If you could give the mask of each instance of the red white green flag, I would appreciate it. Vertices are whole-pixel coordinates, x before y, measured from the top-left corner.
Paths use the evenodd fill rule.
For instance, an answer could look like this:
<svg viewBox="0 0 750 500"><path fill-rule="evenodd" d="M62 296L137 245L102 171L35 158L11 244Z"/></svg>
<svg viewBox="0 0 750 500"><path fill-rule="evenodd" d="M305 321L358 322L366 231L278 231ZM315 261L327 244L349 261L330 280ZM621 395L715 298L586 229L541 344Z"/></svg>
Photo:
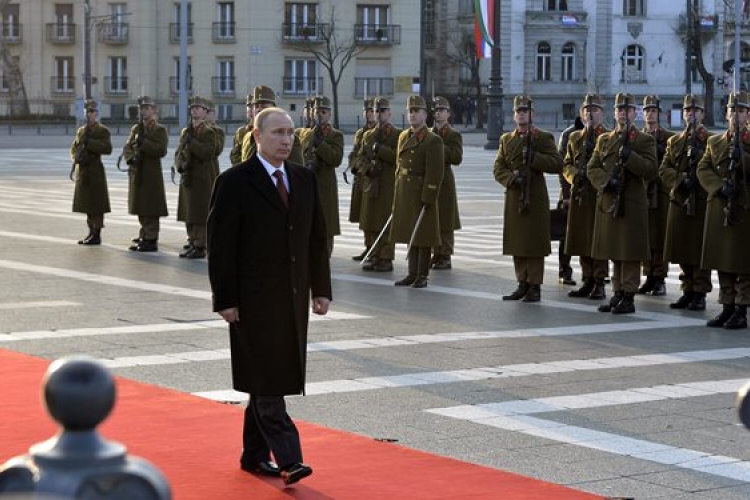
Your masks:
<svg viewBox="0 0 750 500"><path fill-rule="evenodd" d="M494 39L494 0L474 0L475 4L475 35L476 57L480 59L489 58L491 54L491 49Z"/></svg>

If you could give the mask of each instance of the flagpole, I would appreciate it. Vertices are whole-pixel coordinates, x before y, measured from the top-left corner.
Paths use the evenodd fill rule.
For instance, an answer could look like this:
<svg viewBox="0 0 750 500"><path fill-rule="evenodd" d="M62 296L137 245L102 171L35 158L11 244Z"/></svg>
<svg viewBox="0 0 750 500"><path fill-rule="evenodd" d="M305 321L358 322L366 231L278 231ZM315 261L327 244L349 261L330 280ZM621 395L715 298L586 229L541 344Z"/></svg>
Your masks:
<svg viewBox="0 0 750 500"><path fill-rule="evenodd" d="M500 34L501 18L500 6L501 0L489 0L494 2L493 22L493 40L491 54L491 67L488 90L488 109L487 142L483 148L487 150L497 150L499 146L499 140L503 130L503 96L501 66Z"/></svg>

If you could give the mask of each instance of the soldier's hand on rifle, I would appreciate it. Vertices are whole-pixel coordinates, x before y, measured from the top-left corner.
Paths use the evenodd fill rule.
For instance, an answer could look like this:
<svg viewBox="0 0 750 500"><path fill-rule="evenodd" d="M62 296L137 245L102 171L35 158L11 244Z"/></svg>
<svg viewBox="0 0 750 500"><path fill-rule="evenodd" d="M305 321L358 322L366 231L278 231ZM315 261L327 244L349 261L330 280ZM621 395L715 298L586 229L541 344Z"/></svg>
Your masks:
<svg viewBox="0 0 750 500"><path fill-rule="evenodd" d="M622 183L619 179L612 177L610 177L604 187L605 192L606 191L619 191L622 185Z"/></svg>
<svg viewBox="0 0 750 500"><path fill-rule="evenodd" d="M524 181L523 177L520 175L514 175L511 179L508 186L509 189L523 189Z"/></svg>
<svg viewBox="0 0 750 500"><path fill-rule="evenodd" d="M619 150L619 156L622 160L623 162L627 162L628 159L632 152L631 148L625 145L622 145Z"/></svg>
<svg viewBox="0 0 750 500"><path fill-rule="evenodd" d="M683 190L686 191L690 191L694 188L695 184L695 181L689 177L686 176L682 178L682 179L678 186L678 188Z"/></svg>
<svg viewBox="0 0 750 500"><path fill-rule="evenodd" d="M702 155L703 151L701 148L694 146L689 146L688 151L687 153L688 157L695 158L700 157L698 156Z"/></svg>
<svg viewBox="0 0 750 500"><path fill-rule="evenodd" d="M324 140L325 139L323 135L320 131L320 130L316 128L313 139L313 143L315 147L318 147Z"/></svg>
<svg viewBox="0 0 750 500"><path fill-rule="evenodd" d="M719 192L720 196L726 199L730 199L734 198L736 192L735 188L732 184L725 180Z"/></svg>
<svg viewBox="0 0 750 500"><path fill-rule="evenodd" d="M741 145L737 144L733 149L731 159L736 162L737 162L741 161L742 157L742 149Z"/></svg>

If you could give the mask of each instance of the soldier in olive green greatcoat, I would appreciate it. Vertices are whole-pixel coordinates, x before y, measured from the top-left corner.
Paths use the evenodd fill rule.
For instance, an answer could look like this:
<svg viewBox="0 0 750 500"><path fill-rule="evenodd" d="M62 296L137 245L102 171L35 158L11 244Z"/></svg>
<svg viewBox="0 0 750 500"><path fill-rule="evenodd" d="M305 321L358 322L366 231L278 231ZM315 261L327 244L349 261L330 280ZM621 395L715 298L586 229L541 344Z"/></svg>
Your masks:
<svg viewBox="0 0 750 500"><path fill-rule="evenodd" d="M253 125L254 114L253 99L253 95L248 95L246 98L246 113L247 123L236 130L233 139L232 149L230 151L230 160L232 165L239 164L242 160L242 149L243 141L246 135L251 133Z"/></svg>
<svg viewBox="0 0 750 500"><path fill-rule="evenodd" d="M359 227L365 234L366 247L372 247L368 261L363 264L363 271L386 272L392 271L395 246L388 238L388 232L385 226L392 212L395 180L397 144L401 130L391 124L390 100L379 96L375 102L378 125L364 133L359 155L363 166L361 174L363 194ZM376 239L382 231L382 236L376 245Z"/></svg>
<svg viewBox="0 0 750 500"><path fill-rule="evenodd" d="M225 146L226 138L226 134L224 128L216 123L215 105L214 102L210 100L205 100L208 107L206 114L206 124L214 128L215 134L215 148L213 164L213 177L211 181L212 185L215 180L221 172L219 158L222 153Z"/></svg>
<svg viewBox="0 0 750 500"><path fill-rule="evenodd" d="M70 154L75 170L75 185L72 212L87 214L88 235L77 243L84 245L101 245L101 230L104 225L104 214L110 212L110 206L106 175L101 159L101 155L109 155L112 151L110 132L108 128L98 122L98 104L93 99L87 99L84 104L84 109L86 124L78 129L70 150Z"/></svg>
<svg viewBox="0 0 750 500"><path fill-rule="evenodd" d="M463 142L461 133L449 124L449 119L451 115L450 103L446 98L438 96L433 100L435 125L432 131L443 140L444 172L443 179L440 187L438 204L440 225L441 245L433 248L433 255L431 263L432 269L448 269L452 268L451 257L454 251L454 231L461 228L456 190L455 177L451 167L461 165L463 154Z"/></svg>
<svg viewBox="0 0 750 500"><path fill-rule="evenodd" d="M339 218L338 185L336 170L343 160L344 138L342 132L332 127L330 121L332 116L330 99L324 96L320 96L315 99L313 110L316 120L313 127L300 130L299 137L305 161L305 167L315 172L318 189L327 229L329 257L332 253L334 242L334 236L341 234Z"/></svg>
<svg viewBox="0 0 750 500"><path fill-rule="evenodd" d="M647 194L649 202L649 227L650 259L642 261L642 274L647 277L645 281L639 288L637 293L655 296L662 296L666 294L665 279L668 273L668 262L664 261L663 256L667 217L669 205L669 189L659 177L647 183ZM662 110L658 96L648 95L643 98L643 113L645 125L642 131L654 137L656 144L657 165L661 165L666 151L667 140L675 134L663 128L660 123L660 114Z"/></svg>
<svg viewBox="0 0 750 500"><path fill-rule="evenodd" d="M533 100L528 96L516 96L513 101L513 117L516 129L502 135L493 168L494 180L506 187L504 210L503 255L512 255L518 285L515 291L503 296L503 300L521 300L525 302L538 302L541 298L541 287L544 271L544 257L551 254L549 198L544 173L560 174L562 167L562 159L556 147L553 135L533 126Z"/></svg>
<svg viewBox="0 0 750 500"><path fill-rule="evenodd" d="M191 122L181 133L175 156L175 167L181 175L178 203L177 220L185 222L188 239L188 247L179 256L190 259L206 258L206 225L211 191L215 177L215 167L216 133L215 128L206 123L205 117L208 106L203 97L193 96L190 102Z"/></svg>
<svg viewBox="0 0 750 500"><path fill-rule="evenodd" d="M571 186L570 202L566 232L565 254L579 256L582 272L583 285L579 289L568 292L568 297L586 297L592 300L602 300L606 298L605 287L605 279L608 273L608 264L606 260L592 258L592 246L597 200L597 192L591 184L587 176L587 166L599 136L609 131L603 126L603 99L597 94L586 94L581 108L585 128L571 133L564 159L563 174Z"/></svg>
<svg viewBox="0 0 750 500"><path fill-rule="evenodd" d="M133 215L137 215L141 227L137 236L128 250L140 252L154 252L158 250L158 242L160 227L160 218L168 215L161 159L167 154L168 136L166 128L157 122L158 112L154 100L148 96L142 96L138 98L139 116L139 123L133 126L123 150L123 157L128 167L129 181L128 204L128 212Z"/></svg>
<svg viewBox="0 0 750 500"><path fill-rule="evenodd" d="M438 199L440 186L444 173L444 160L442 142L439 136L430 131L426 125L427 107L424 99L416 94L407 98L408 119L410 127L399 135L396 161L397 165L390 236L392 242L409 244L407 256L408 262L408 275L394 284L398 286L410 286L414 288L423 288L427 286L432 246L440 246L440 229Z"/></svg>
<svg viewBox="0 0 750 500"><path fill-rule="evenodd" d="M669 138L665 155L660 166L659 174L663 184L670 192L670 201L666 226L664 250L664 261L678 263L681 269L680 275L682 295L678 300L670 304L670 308L697 311L705 311L705 297L712 289L711 270L701 268L701 258L707 193L700 185L697 178L697 166L706 148L710 133L702 124L704 110L702 97L693 94L684 96L683 119L687 125L684 131Z"/></svg>
<svg viewBox="0 0 750 500"><path fill-rule="evenodd" d="M352 188L348 221L354 223L359 223L363 194L362 187L363 181L361 177L362 176L364 156L360 154L364 135L365 132L375 127L377 123L377 119L374 107L375 102L375 98L365 99L363 106L363 117L366 124L355 132L352 149L348 157L349 163L347 169L352 175ZM365 244L365 248L362 253L352 257L353 261L362 261L370 248ZM344 175L345 180L347 179L345 170Z"/></svg>
<svg viewBox="0 0 750 500"><path fill-rule="evenodd" d="M649 258L650 252L648 233L648 205L645 183L658 175L655 140L651 135L638 131L633 124L636 113L635 97L627 93L618 93L615 97L615 113L616 129L599 137L592 156L587 167L587 174L591 183L599 193L595 216L592 246L592 258L613 261L612 285L614 293L610 301L599 306L599 311L623 314L635 312L634 297L639 285L640 262Z"/></svg>
<svg viewBox="0 0 750 500"><path fill-rule="evenodd" d="M705 269L717 269L719 281L719 302L723 305L721 313L706 324L711 327L723 327L729 329L747 329L747 308L750 303L750 258L747 250L750 245L750 198L748 194L750 178L750 133L747 128L750 102L747 92L730 93L726 114L729 125L727 132L709 138L706 150L698 165L698 178L701 186L708 192L701 266Z"/></svg>
<svg viewBox="0 0 750 500"><path fill-rule="evenodd" d="M261 110L276 106L276 97L274 91L269 87L262 85L258 85L253 90L252 98L250 101L253 112L253 116L258 114ZM252 121L243 128L237 130L235 137L235 146L241 139L240 152L240 161L247 161L256 150L255 138L251 132L253 127ZM301 146L298 139L295 134L294 142L291 153L288 160L303 166L304 160ZM236 151L233 146L232 154L236 155Z"/></svg>

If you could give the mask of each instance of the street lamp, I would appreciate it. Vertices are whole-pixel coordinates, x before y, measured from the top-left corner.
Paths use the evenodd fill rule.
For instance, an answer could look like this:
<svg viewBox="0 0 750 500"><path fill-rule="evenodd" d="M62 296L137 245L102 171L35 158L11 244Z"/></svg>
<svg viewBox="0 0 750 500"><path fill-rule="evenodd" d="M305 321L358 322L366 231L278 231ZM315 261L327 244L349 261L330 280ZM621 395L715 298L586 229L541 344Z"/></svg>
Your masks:
<svg viewBox="0 0 750 500"><path fill-rule="evenodd" d="M84 87L84 101L92 97L92 83L93 83L91 63L91 32L93 27L101 24L101 22L109 20L119 20L121 17L132 14L128 12L96 16L92 16L91 11L90 0L84 0L84 22L83 26L84 54L83 53L84 65L83 79Z"/></svg>
<svg viewBox="0 0 750 500"><path fill-rule="evenodd" d="M501 68L500 32L501 20L500 0L494 0L493 41L491 55L491 67L488 91L488 110L489 114L488 119L487 142L483 148L487 150L494 150L498 149L500 136L503 131L503 96Z"/></svg>

